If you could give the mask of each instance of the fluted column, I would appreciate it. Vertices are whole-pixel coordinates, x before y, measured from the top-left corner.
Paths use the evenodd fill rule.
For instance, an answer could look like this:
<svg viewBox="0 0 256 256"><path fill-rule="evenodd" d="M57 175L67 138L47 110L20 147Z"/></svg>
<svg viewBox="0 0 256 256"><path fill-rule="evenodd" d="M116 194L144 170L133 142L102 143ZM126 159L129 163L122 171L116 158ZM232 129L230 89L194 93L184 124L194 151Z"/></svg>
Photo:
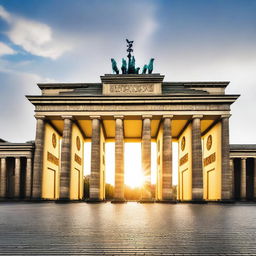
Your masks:
<svg viewBox="0 0 256 256"><path fill-rule="evenodd" d="M6 196L6 191L7 175L6 162L6 158L1 158L1 162L0 165L1 163L0 176L0 198L5 198Z"/></svg>
<svg viewBox="0 0 256 256"><path fill-rule="evenodd" d="M14 185L14 196L15 198L19 198L20 196L20 182L21 166L20 159L21 158L17 157L15 159L15 168Z"/></svg>
<svg viewBox="0 0 256 256"><path fill-rule="evenodd" d="M29 158L27 158L26 171L26 176L25 174L26 179L25 184L25 196L28 200L31 196L31 186L32 170L32 160L29 156Z"/></svg>
<svg viewBox="0 0 256 256"><path fill-rule="evenodd" d="M233 173L230 167L230 154L229 133L229 119L230 115L222 115L221 119L222 129L221 139L222 141L222 175L221 182L222 180L221 191L221 199L224 200L228 200L232 199L232 188L233 178Z"/></svg>
<svg viewBox="0 0 256 256"><path fill-rule="evenodd" d="M43 161L44 140L45 130L45 123L44 116L38 116L36 117L37 121L36 129L35 148L34 160L33 173L33 184L32 195L33 199L41 199L42 187L42 181Z"/></svg>
<svg viewBox="0 0 256 256"><path fill-rule="evenodd" d="M116 200L124 200L124 143L123 122L123 117L121 116L116 116L115 119L115 185L114 196Z"/></svg>
<svg viewBox="0 0 256 256"><path fill-rule="evenodd" d="M152 116L150 115L145 116L141 117L143 118L142 129L142 141L141 145L142 163L142 169L144 178L144 182L142 192L142 200L145 200L152 199L151 190L151 120Z"/></svg>
<svg viewBox="0 0 256 256"><path fill-rule="evenodd" d="M254 193L254 200L256 200L256 158L254 158L254 177L253 175L254 179L253 183Z"/></svg>
<svg viewBox="0 0 256 256"><path fill-rule="evenodd" d="M194 115L192 121L192 200L203 200L203 177L202 158L202 153L201 132L201 121L202 115Z"/></svg>
<svg viewBox="0 0 256 256"><path fill-rule="evenodd" d="M242 158L241 161L241 187L240 189L241 193L240 198L242 200L246 200L246 158Z"/></svg>
<svg viewBox="0 0 256 256"><path fill-rule="evenodd" d="M90 199L93 200L101 200L100 195L100 173L101 169L100 158L101 155L100 150L100 122L100 117L98 116L93 116L92 118L91 116L92 122L92 128L91 149L91 165L90 186Z"/></svg>
<svg viewBox="0 0 256 256"><path fill-rule="evenodd" d="M163 149L162 178L162 199L165 200L171 200L175 198L173 198L172 179L172 132L171 121L173 116L163 116Z"/></svg>
<svg viewBox="0 0 256 256"><path fill-rule="evenodd" d="M62 200L69 200L70 198L70 182L71 162L71 150L72 130L72 116L63 116L64 122L64 127L62 140L61 149L61 159L60 180L60 194L59 199Z"/></svg>

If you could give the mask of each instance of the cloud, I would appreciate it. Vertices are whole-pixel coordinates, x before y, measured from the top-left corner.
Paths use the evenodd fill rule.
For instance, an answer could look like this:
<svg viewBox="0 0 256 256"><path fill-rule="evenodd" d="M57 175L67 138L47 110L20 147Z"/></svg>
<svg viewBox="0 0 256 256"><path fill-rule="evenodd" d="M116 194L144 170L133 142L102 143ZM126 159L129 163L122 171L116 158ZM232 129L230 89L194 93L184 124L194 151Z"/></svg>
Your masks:
<svg viewBox="0 0 256 256"><path fill-rule="evenodd" d="M65 52L71 48L71 46L61 40L54 38L53 32L51 28L47 25L42 23L12 15L5 10L1 5L0 8L0 17L7 22L10 26L10 30L5 33L13 43L21 47L26 51L34 55L43 57L47 57L53 59L57 59Z"/></svg>
<svg viewBox="0 0 256 256"><path fill-rule="evenodd" d="M0 17L6 21L9 22L11 21L11 17L9 13L0 5Z"/></svg>
<svg viewBox="0 0 256 256"><path fill-rule="evenodd" d="M16 51L15 51L7 45L1 42L0 43L0 56L7 55L12 55L16 53Z"/></svg>

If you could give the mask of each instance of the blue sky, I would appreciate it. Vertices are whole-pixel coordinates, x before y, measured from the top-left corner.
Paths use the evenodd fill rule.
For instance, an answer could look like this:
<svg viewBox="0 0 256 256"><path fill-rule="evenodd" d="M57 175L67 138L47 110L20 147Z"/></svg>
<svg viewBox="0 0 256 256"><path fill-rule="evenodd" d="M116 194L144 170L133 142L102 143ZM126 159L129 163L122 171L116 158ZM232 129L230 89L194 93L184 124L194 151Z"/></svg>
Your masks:
<svg viewBox="0 0 256 256"><path fill-rule="evenodd" d="M125 37L134 40L134 54L138 65L143 66L151 57L155 57L155 71L165 75L165 81L231 81L226 93L242 94L240 98L232 107L232 115L230 122L231 143L256 143L255 129L256 125L255 109L256 83L256 0L206 0L121 1L49 0L40 1L32 0L0 0L0 137L13 142L22 142L34 139L35 131L35 121L33 115L33 106L25 99L24 94L40 94L36 82L98 82L100 74L111 73L110 57L120 61L126 54Z"/></svg>

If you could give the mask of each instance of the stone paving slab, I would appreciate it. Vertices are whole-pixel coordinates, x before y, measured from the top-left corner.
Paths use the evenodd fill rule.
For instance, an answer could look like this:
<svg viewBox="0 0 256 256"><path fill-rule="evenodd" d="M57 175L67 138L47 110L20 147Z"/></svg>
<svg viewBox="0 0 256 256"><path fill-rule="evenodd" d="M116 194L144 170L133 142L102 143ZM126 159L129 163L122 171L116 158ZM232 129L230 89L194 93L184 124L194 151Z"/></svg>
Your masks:
<svg viewBox="0 0 256 256"><path fill-rule="evenodd" d="M59 204L51 203L40 204L11 202L7 203L1 202L0 207L0 255L250 255L256 255L256 205L251 204L226 204L199 205L189 204L141 204L137 203L117 204L106 203L102 204Z"/></svg>

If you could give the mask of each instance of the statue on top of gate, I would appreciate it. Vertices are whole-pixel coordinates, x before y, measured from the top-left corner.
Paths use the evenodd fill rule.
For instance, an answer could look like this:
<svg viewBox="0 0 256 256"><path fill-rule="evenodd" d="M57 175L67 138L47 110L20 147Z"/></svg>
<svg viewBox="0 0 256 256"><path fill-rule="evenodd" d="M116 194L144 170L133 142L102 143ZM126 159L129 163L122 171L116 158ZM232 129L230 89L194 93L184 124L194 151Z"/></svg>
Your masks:
<svg viewBox="0 0 256 256"><path fill-rule="evenodd" d="M128 62L128 66L126 61L123 57L122 61L122 65L121 68L122 74L139 74L140 67L136 67L135 62L135 58L131 54L133 51L132 46L133 48L133 42L135 41L129 41L127 38L126 40L128 49L127 47L128 56L127 54ZM151 58L149 63L148 65L144 65L142 70L141 74L151 74L153 70L153 66L154 58ZM111 60L113 73L118 74L119 74L119 69L118 69L116 61L112 58Z"/></svg>

